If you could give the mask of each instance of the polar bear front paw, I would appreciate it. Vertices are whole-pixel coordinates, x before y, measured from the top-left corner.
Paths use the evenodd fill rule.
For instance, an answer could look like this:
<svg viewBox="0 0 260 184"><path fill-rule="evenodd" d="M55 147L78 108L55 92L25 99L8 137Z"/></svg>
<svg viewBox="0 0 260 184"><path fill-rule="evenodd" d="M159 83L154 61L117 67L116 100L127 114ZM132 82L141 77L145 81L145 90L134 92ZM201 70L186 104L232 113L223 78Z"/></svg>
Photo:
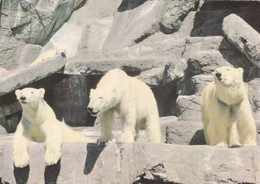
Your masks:
<svg viewBox="0 0 260 184"><path fill-rule="evenodd" d="M14 155L13 160L15 167L17 167L22 168L27 166L28 164L29 166L29 158L28 154L24 154L22 155Z"/></svg>
<svg viewBox="0 0 260 184"><path fill-rule="evenodd" d="M97 140L97 144L100 146L106 146L112 142L112 140L107 138L103 138L101 137Z"/></svg>
<svg viewBox="0 0 260 184"><path fill-rule="evenodd" d="M51 165L55 164L59 161L61 157L61 153L59 152L50 151L46 151L45 156L45 161L47 165Z"/></svg>
<svg viewBox="0 0 260 184"><path fill-rule="evenodd" d="M135 141L134 140L134 136L131 134L122 134L118 139L117 141L123 143L134 143Z"/></svg>

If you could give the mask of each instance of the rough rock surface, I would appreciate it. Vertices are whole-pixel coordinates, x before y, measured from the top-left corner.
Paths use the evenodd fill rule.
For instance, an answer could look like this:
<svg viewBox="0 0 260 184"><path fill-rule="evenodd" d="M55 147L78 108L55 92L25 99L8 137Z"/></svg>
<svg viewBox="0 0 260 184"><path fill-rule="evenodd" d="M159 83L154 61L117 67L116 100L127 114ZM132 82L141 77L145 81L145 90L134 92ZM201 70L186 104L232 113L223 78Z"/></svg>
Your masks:
<svg viewBox="0 0 260 184"><path fill-rule="evenodd" d="M20 87L24 86L41 79L46 77L60 70L64 66L67 61L64 57L60 55L61 56L56 56L52 58L44 60L40 63L35 65L32 65L20 70L15 70L13 71L9 74L3 77L1 77L0 84L0 96L11 92Z"/></svg>
<svg viewBox="0 0 260 184"><path fill-rule="evenodd" d="M242 19L238 16L234 14L232 14L224 18L223 25L223 33L232 44L243 53L245 54L247 58L259 68L260 68L260 34L247 23Z"/></svg>
<svg viewBox="0 0 260 184"><path fill-rule="evenodd" d="M204 146L192 146L165 144L147 144L143 143L129 144L111 144L106 147L100 147L95 144L73 143L64 143L62 150L62 156L61 160L58 164L46 167L44 163L44 146L40 144L32 144L29 149L30 161L30 166L23 169L15 168L13 171L13 166L11 158L12 145L9 140L4 142L1 147L0 160L1 164L0 175L2 182L15 183L15 179L21 183L28 180L28 183L38 183L40 184L45 182L70 183L112 184L113 183L173 183L258 183L260 174L258 169L260 158L260 147L248 147L233 149Z"/></svg>

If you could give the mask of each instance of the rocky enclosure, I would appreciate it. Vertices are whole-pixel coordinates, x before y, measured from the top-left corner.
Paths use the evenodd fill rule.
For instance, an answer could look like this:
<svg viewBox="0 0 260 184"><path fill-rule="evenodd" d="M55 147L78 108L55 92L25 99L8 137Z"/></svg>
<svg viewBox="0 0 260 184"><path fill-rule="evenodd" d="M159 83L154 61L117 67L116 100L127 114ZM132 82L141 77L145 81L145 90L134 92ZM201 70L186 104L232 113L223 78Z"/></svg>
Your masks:
<svg viewBox="0 0 260 184"><path fill-rule="evenodd" d="M209 1L190 0L186 1L133 0L110 0L105 2L90 0L55 1L47 0L27 1L29 0L15 1L1 0L1 10L0 65L1 69L0 90L0 123L9 132L14 132L21 110L14 97L14 90L20 87L29 86L47 88L46 99L53 107L59 119L63 119L72 126L93 125L94 119L86 111L89 90L94 87L102 75L107 71L116 67L121 68L131 75L136 76L152 87L159 107L160 116L176 115L180 120L200 120L200 93L207 83L213 80L211 73L217 66L230 65L244 68L244 79L249 85L249 95L255 117L259 119L259 99L257 94L259 90L259 63L260 27L258 19L260 15L259 2ZM62 45L66 50L66 58L63 62L51 61L35 67L28 66L43 52L57 47ZM64 66L61 70L62 62Z"/></svg>
<svg viewBox="0 0 260 184"><path fill-rule="evenodd" d="M95 119L87 113L89 90L94 87L106 71L118 67L126 71L129 75L135 76L147 83L152 89L156 98L161 117L172 115L176 116L176 126L169 126L163 133L169 143L181 142L180 144L187 144L191 142L193 135L198 135L200 138L192 140L196 143L203 144L201 139L200 95L206 84L213 80L211 73L218 66L230 65L244 68L244 80L248 88L248 93L256 121L260 118L260 98L258 94L260 92L260 31L259 17L260 17L260 3L258 1L202 1L202 0L0 0L0 134L14 132L21 116L21 107L15 98L14 90L28 86L46 89L46 100L53 107L58 119L63 120L71 126L93 126ZM240 177L227 178L229 174L226 163L208 169L213 172L201 173L195 169L191 173L193 177L183 177L181 173L175 173L173 166L160 165L161 163L151 163L148 160L145 171L132 167L130 172L137 172L126 177L126 182L138 184L155 181L150 178L157 178L152 174L155 169L163 172L159 174L160 181L163 180L164 183L190 183L190 178L197 178L200 184L203 180L210 183L215 178L214 182L223 182L223 183L255 183L260 182L255 169L256 166L248 165L244 168ZM168 148L167 145L162 145L161 150L173 152L175 150L187 149L186 156L193 152L205 152L203 150L207 150L210 154L199 157L195 159L208 160L217 158L214 155L236 155L235 159L239 160L235 165L232 165L231 172L238 171L240 164L249 161L250 163L257 162L259 158L254 156L259 152L258 147L251 149L226 150L220 153L222 151L214 148L200 147L198 148ZM118 164L115 170L111 170L111 178L106 179L106 176L110 176L109 173L101 179L119 182L124 177L120 174L121 164L118 153L125 154L124 149L136 150L135 146L125 145L122 147L115 145L110 146L108 149L115 149L107 154L117 155L115 158ZM66 56L57 56L47 59L38 65L29 66L42 53L60 46L66 47ZM141 150L151 150L153 146L135 145L143 148ZM160 177L170 176L164 172L172 172L168 182ZM84 147L76 145L77 149L85 153ZM184 169L184 165L178 165L180 163L176 161L171 161ZM189 135L184 138L182 132L186 132ZM97 161L100 164L108 160ZM237 155L243 155L245 158L240 158ZM160 157L154 155L155 160ZM201 163L194 163L202 167ZM65 151L69 156L71 153ZM10 148L9 143L6 149ZM104 170L97 170L100 173ZM5 146L0 147L3 150ZM229 160L230 163L236 163Z"/></svg>

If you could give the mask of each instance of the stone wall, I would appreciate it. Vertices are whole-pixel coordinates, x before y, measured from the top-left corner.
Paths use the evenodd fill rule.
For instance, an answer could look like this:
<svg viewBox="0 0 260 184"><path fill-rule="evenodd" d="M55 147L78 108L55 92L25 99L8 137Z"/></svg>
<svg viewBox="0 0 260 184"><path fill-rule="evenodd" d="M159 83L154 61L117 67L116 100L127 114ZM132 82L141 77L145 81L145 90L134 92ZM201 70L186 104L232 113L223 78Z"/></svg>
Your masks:
<svg viewBox="0 0 260 184"><path fill-rule="evenodd" d="M162 132L162 139L167 143L159 144L155 144L147 143L146 135L142 130L137 143L131 144L121 144L113 142L106 147L101 147L95 144L75 143L63 143L61 160L55 165L49 166L45 166L44 159L44 145L37 143L31 143L29 147L29 155L30 157L29 166L22 169L14 168L12 161L12 135L0 135L0 184L25 183L55 183L69 184L74 183L81 184L85 183L96 184L110 184L114 183L137 184L172 184L179 183L183 184L190 183L198 184L203 183L227 183L231 184L246 183L260 183L260 176L259 166L260 161L260 146L236 148L222 148L211 146L206 146L202 130L202 122L194 122L176 121L177 117L165 117L160 119ZM89 128L73 129L93 139L97 139L100 134L97 126ZM118 118L113 129L114 138L119 138L121 130L120 127L121 123ZM257 121L258 137L259 138L260 123Z"/></svg>

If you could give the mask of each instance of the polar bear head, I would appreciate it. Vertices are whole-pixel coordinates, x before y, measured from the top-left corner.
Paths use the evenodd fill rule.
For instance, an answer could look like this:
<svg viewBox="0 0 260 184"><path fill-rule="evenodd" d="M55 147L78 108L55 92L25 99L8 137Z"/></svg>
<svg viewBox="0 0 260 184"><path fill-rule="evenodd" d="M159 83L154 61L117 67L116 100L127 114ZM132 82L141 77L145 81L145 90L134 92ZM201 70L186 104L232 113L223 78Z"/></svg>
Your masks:
<svg viewBox="0 0 260 184"><path fill-rule="evenodd" d="M219 85L223 85L227 87L229 86L233 86L238 84L240 85L243 80L243 69L241 68L234 68L230 66L224 66L216 69L213 73L214 79L215 77L215 82Z"/></svg>
<svg viewBox="0 0 260 184"><path fill-rule="evenodd" d="M215 83L216 95L219 100L224 103L228 105L231 105L236 104L240 102L246 97L246 92L247 94L243 80L243 69L241 68L235 68L228 66L223 66L225 67L220 67L216 69L213 73L215 79Z"/></svg>
<svg viewBox="0 0 260 184"><path fill-rule="evenodd" d="M21 104L22 105L34 105L40 103L38 102L44 98L44 96L45 90L42 88L38 89L32 88L25 88L21 90L19 90L19 89L15 91L16 96L18 100Z"/></svg>
<svg viewBox="0 0 260 184"><path fill-rule="evenodd" d="M114 107L118 103L117 96L117 90L112 88L105 88L107 89L102 88L98 88L96 89L91 89L90 94L90 100L87 110L88 108L88 110L92 116L97 116L98 113L106 111Z"/></svg>

